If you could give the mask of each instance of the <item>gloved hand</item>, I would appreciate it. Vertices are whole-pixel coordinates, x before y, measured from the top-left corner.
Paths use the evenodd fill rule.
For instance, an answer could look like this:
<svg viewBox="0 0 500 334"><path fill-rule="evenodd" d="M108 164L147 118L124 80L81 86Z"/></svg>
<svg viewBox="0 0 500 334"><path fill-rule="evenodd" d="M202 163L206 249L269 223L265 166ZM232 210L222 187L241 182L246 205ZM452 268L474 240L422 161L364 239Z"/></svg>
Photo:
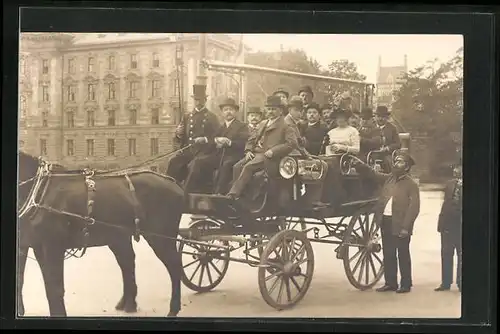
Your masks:
<svg viewBox="0 0 500 334"><path fill-rule="evenodd" d="M204 137L198 137L194 138L194 143L197 144L202 144L207 143L207 139Z"/></svg>

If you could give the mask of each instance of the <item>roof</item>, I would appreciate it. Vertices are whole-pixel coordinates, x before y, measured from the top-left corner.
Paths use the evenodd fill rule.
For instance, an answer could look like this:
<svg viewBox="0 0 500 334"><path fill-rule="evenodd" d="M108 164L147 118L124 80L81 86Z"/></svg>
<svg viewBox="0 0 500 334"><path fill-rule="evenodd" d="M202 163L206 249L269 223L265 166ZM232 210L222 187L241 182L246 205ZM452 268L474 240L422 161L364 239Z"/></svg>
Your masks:
<svg viewBox="0 0 500 334"><path fill-rule="evenodd" d="M390 74L395 80L396 81L400 81L396 79L401 79L404 75L406 73L406 69L405 66L392 66L390 67L381 67L379 68L379 72L377 80L377 83L383 83L387 82L387 78L388 78Z"/></svg>
<svg viewBox="0 0 500 334"><path fill-rule="evenodd" d="M173 41L175 38L175 34L169 33L76 33L73 45L78 46L97 44L115 43L126 42L139 41L154 40L171 38Z"/></svg>

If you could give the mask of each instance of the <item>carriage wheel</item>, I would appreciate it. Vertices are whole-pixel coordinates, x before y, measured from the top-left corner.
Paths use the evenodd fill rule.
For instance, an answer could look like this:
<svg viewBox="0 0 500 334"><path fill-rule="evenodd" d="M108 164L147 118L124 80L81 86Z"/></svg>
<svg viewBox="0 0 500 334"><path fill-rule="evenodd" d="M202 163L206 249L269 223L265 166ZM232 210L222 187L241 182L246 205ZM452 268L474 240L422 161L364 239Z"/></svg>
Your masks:
<svg viewBox="0 0 500 334"><path fill-rule="evenodd" d="M229 250L222 250L218 248L203 245L191 244L187 241L180 242L179 250L182 254L182 259L183 269L181 279L185 286L194 291L199 292L207 292L213 289L221 283L229 267ZM220 227L218 223L208 220L201 220L192 224L190 228L199 230L216 229ZM227 246L230 244L226 241L219 241L215 240L207 243Z"/></svg>
<svg viewBox="0 0 500 334"><path fill-rule="evenodd" d="M380 239L380 228L375 222L374 215L367 213L358 213L353 216L344 235L344 239L339 251L343 261L346 274L349 281L356 289L365 290L371 288L382 278L383 272L382 247Z"/></svg>
<svg viewBox="0 0 500 334"><path fill-rule="evenodd" d="M294 230L285 230L277 233L270 241L267 245L261 257L261 266L258 271L258 281L261 294L266 303L277 310L285 309L293 306L299 302L305 295L310 286L314 269L314 253L310 242L304 233Z"/></svg>

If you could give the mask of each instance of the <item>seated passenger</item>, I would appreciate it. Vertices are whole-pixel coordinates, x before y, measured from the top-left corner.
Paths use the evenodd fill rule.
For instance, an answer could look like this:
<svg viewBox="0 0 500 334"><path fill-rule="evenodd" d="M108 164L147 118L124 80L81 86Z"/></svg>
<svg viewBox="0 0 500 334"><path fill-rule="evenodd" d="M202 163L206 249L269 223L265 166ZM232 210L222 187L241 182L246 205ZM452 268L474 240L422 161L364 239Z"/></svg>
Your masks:
<svg viewBox="0 0 500 334"><path fill-rule="evenodd" d="M396 150L401 148L401 144L397 128L393 124L389 122L390 112L386 106L377 106L375 113L375 119L379 130L381 134L382 144L380 150L386 152L385 159L385 167L390 170L392 163L392 153Z"/></svg>
<svg viewBox="0 0 500 334"><path fill-rule="evenodd" d="M321 116L319 112L319 106L313 102L312 104L308 106L307 113L307 118L308 122L305 127L303 133L306 142L305 147L310 154L317 155L324 153L321 151L323 142L328 131L327 125L321 121Z"/></svg>
<svg viewBox="0 0 500 334"><path fill-rule="evenodd" d="M307 141L304 136L305 132L305 128L301 118L302 113L303 109L303 100L298 96L291 96L288 106L288 113L284 119L285 123L293 127L296 131L296 135L298 139L298 153L304 156L310 156L310 154L306 148Z"/></svg>
<svg viewBox="0 0 500 334"><path fill-rule="evenodd" d="M249 139L245 148L245 158L235 165L233 171L239 171L242 165L241 172L235 180L227 196L232 199L238 199L255 173L264 169L268 170L268 174L272 179L278 172L279 164L280 160L294 150L298 148L298 141L296 129L286 123L281 115L284 107L279 97L275 96L271 96L267 98L266 109L267 120L261 122L256 132Z"/></svg>
<svg viewBox="0 0 500 334"><path fill-rule="evenodd" d="M337 127L328 132L328 144L326 147L326 153L328 166L328 170L324 182L313 185L307 189L311 203L316 206L327 206L328 204L322 201L323 197L327 202L336 206L342 204L345 198L345 190L342 185L342 177L340 167L340 158L343 153L358 154L360 149L360 142L359 131L348 125L348 120L350 115L349 111L341 109L335 113ZM322 185L326 184L326 190Z"/></svg>
<svg viewBox="0 0 500 334"><path fill-rule="evenodd" d="M213 161L212 168L218 168L218 175L215 182L214 192L218 194L225 194L229 191L229 186L232 180L233 172L233 167L237 162L243 158L245 146L249 136L249 129L247 125L234 117L240 108L233 98L227 98L219 106L222 112L224 118L224 122L215 136L213 145L218 149L213 157Z"/></svg>
<svg viewBox="0 0 500 334"><path fill-rule="evenodd" d="M366 160L367 155L370 151L379 150L382 145L382 138L380 130L377 127L373 118L373 112L371 108L363 108L361 114L361 122L359 131L360 139L360 152L359 156L364 162L368 162Z"/></svg>

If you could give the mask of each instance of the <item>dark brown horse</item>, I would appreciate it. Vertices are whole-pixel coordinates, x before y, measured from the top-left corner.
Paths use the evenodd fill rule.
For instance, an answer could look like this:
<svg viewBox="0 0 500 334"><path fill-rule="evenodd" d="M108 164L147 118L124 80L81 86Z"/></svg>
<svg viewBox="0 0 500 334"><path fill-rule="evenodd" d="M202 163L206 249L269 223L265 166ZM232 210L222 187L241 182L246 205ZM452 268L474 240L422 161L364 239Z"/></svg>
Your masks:
<svg viewBox="0 0 500 334"><path fill-rule="evenodd" d="M168 270L172 286L169 316L176 316L181 309L180 296L181 259L176 243L183 206L183 190L175 181L148 170L107 173L96 173L91 179L96 183L92 196L93 205L90 215L96 221L82 219L89 216L88 204L90 191L81 171L68 171L60 167L47 172L40 178L39 160L24 153L19 153L19 204L23 206L19 221L18 314L24 314L24 307L21 293L28 248L32 248L42 271L51 316L66 316L64 297L64 259L66 250L74 248L108 246L115 256L122 272L123 284L123 294L115 309L134 313L137 309L136 297L137 289L135 274L135 253L132 246L132 237L137 231L135 218L139 218L139 227L142 235ZM37 191L30 191L36 183L41 185ZM33 206L32 198L38 204ZM85 227L88 233L85 237Z"/></svg>

